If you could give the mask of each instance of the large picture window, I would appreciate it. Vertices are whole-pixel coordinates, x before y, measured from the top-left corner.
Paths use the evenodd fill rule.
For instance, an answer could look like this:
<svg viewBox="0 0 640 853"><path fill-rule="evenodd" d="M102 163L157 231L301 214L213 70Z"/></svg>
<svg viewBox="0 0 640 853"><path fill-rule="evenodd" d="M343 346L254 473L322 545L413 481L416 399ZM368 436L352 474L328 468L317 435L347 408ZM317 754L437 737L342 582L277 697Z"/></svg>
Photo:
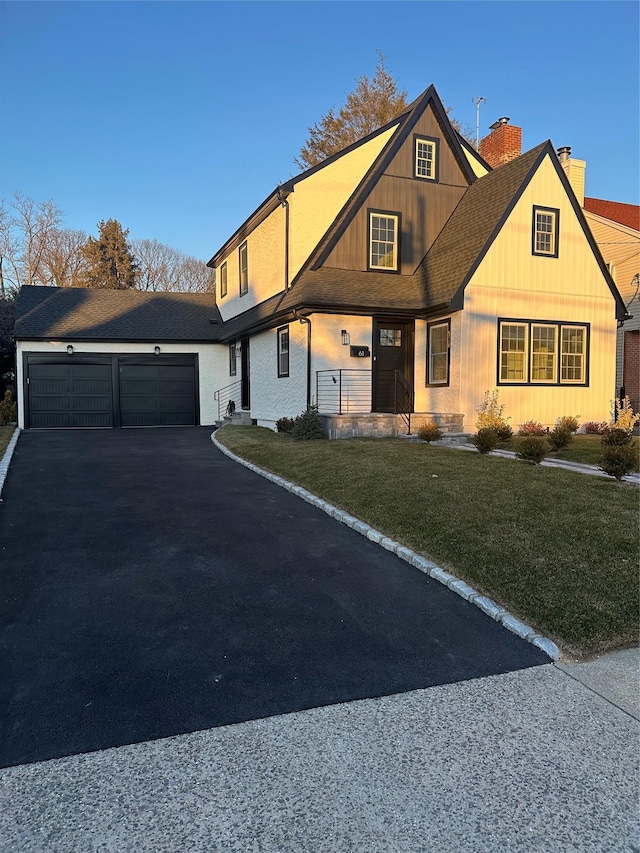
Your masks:
<svg viewBox="0 0 640 853"><path fill-rule="evenodd" d="M450 325L448 320L442 323L435 323L428 326L427 333L427 348L428 352L427 365L427 385L449 385L450 343Z"/></svg>
<svg viewBox="0 0 640 853"><path fill-rule="evenodd" d="M289 377L289 326L277 329L277 357L278 377Z"/></svg>
<svg viewBox="0 0 640 853"><path fill-rule="evenodd" d="M538 255L558 258L559 216L559 210L551 208L546 208L535 206L533 208L533 220L532 253Z"/></svg>
<svg viewBox="0 0 640 853"><path fill-rule="evenodd" d="M393 272L398 271L399 238L399 225L400 219L399 214L376 212L369 212L369 269Z"/></svg>
<svg viewBox="0 0 640 853"><path fill-rule="evenodd" d="M588 384L587 370L589 325L552 322L499 320L499 345L498 384Z"/></svg>
<svg viewBox="0 0 640 853"><path fill-rule="evenodd" d="M247 242L245 241L239 248L239 292L241 296L248 292L248 255Z"/></svg>

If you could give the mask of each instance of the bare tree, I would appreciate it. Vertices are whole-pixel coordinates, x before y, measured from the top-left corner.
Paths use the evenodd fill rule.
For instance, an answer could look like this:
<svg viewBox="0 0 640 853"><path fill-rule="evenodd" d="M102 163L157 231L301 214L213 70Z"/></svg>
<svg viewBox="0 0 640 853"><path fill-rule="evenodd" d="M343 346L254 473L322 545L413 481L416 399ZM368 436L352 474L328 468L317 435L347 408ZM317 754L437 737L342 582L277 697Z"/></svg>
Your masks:
<svg viewBox="0 0 640 853"><path fill-rule="evenodd" d="M17 288L25 284L36 284L42 282L43 270L43 260L52 232L59 228L63 213L53 200L38 202L18 192L13 192L12 208L15 214L10 223L10 230L12 234L7 257L11 271L12 284Z"/></svg>
<svg viewBox="0 0 640 853"><path fill-rule="evenodd" d="M152 239L131 240L131 246L138 262L140 275L139 286L142 290L184 292L206 292L215 290L215 278L214 271L208 268L205 263L193 257L185 255L178 250Z"/></svg>
<svg viewBox="0 0 640 853"><path fill-rule="evenodd" d="M71 229L53 229L50 234L44 250L38 277L40 284L62 287L78 285L85 270L85 259L81 250L87 241L87 234L83 231Z"/></svg>

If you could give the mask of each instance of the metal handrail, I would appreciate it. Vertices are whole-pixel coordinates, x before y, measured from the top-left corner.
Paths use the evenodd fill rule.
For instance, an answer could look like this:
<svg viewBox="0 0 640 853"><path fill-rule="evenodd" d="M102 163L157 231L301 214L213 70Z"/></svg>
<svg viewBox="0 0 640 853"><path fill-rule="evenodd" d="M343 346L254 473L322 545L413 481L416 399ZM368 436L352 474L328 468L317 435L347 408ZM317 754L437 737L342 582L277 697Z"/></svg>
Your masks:
<svg viewBox="0 0 640 853"><path fill-rule="evenodd" d="M414 406L414 392L412 386L400 371L394 370L394 389L395 413L401 416L407 426L407 434L411 433L411 416Z"/></svg>
<svg viewBox="0 0 640 853"><path fill-rule="evenodd" d="M371 408L371 370L349 369L337 369L316 371L316 404L319 412L323 414L343 414L351 412L368 412Z"/></svg>
<svg viewBox="0 0 640 853"><path fill-rule="evenodd" d="M241 392L242 380L238 379L233 383L223 388L219 389L214 392L214 399L218 404L218 421L221 417L222 407L224 407L226 415L229 407L229 402L233 402L233 409L241 408L236 404L236 400L241 400Z"/></svg>

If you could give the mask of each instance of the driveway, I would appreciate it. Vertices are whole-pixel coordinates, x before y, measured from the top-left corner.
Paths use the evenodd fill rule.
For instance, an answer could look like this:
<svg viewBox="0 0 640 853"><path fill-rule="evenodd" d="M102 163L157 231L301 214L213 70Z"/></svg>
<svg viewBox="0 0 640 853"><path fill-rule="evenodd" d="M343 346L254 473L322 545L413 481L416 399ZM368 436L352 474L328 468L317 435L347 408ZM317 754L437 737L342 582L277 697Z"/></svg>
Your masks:
<svg viewBox="0 0 640 853"><path fill-rule="evenodd" d="M208 427L135 430L25 432L20 437L0 502L0 685L0 767L28 763L304 710L499 674L550 662L547 657L433 580L313 507L222 455L212 444Z"/></svg>

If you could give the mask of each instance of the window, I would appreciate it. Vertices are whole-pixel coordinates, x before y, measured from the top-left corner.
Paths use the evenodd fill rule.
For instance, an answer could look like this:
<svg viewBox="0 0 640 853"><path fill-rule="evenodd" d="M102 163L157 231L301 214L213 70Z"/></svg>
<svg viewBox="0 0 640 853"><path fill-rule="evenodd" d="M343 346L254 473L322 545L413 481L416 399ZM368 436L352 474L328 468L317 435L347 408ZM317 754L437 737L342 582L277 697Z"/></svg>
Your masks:
<svg viewBox="0 0 640 853"><path fill-rule="evenodd" d="M499 351L498 384L587 384L588 324L572 324L526 321L507 321L499 321Z"/></svg>
<svg viewBox="0 0 640 853"><path fill-rule="evenodd" d="M277 345L278 367L278 377L289 377L289 326L277 329Z"/></svg>
<svg viewBox="0 0 640 853"><path fill-rule="evenodd" d="M241 296L248 292L248 261L247 242L245 241L239 248L239 292Z"/></svg>
<svg viewBox="0 0 640 853"><path fill-rule="evenodd" d="M227 264L225 261L220 268L220 297L222 298L227 295Z"/></svg>
<svg viewBox="0 0 640 853"><path fill-rule="evenodd" d="M532 254L558 258L559 210L550 208L545 208L533 206L533 237Z"/></svg>
<svg viewBox="0 0 640 853"><path fill-rule="evenodd" d="M414 136L414 176L417 178L436 181L438 180L438 140L433 138Z"/></svg>
<svg viewBox="0 0 640 853"><path fill-rule="evenodd" d="M556 360L556 334L557 330L555 326L539 325L532 325L531 344L531 382L554 382L557 373Z"/></svg>
<svg viewBox="0 0 640 853"><path fill-rule="evenodd" d="M229 375L234 377L237 373L237 346L235 342L229 345Z"/></svg>
<svg viewBox="0 0 640 853"><path fill-rule="evenodd" d="M576 326L563 326L562 331L561 370L561 383L575 383L579 384L585 382L585 357L586 331L584 327Z"/></svg>
<svg viewBox="0 0 640 853"><path fill-rule="evenodd" d="M399 214L390 214L369 212L369 269L394 272L398 270L398 248Z"/></svg>
<svg viewBox="0 0 640 853"><path fill-rule="evenodd" d="M449 371L450 323L446 322L428 325L428 360L427 385L449 385Z"/></svg>
<svg viewBox="0 0 640 853"><path fill-rule="evenodd" d="M402 329L388 329L380 328L379 332L380 338L380 347L401 347L402 343Z"/></svg>

